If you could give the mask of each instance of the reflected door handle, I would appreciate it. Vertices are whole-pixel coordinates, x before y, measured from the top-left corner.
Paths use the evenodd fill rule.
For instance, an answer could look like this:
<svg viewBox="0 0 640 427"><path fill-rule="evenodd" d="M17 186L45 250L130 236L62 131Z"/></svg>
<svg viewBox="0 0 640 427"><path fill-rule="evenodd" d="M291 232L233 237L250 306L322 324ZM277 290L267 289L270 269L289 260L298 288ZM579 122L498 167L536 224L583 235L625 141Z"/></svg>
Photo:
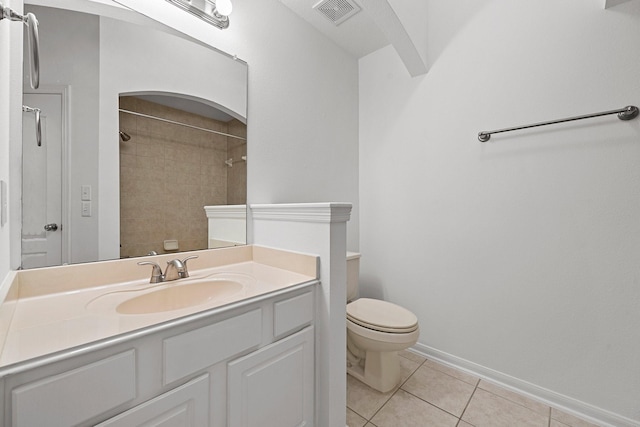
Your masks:
<svg viewBox="0 0 640 427"><path fill-rule="evenodd" d="M47 231L57 231L58 229L58 225L54 223L50 223L52 224L47 224L44 226L44 230Z"/></svg>

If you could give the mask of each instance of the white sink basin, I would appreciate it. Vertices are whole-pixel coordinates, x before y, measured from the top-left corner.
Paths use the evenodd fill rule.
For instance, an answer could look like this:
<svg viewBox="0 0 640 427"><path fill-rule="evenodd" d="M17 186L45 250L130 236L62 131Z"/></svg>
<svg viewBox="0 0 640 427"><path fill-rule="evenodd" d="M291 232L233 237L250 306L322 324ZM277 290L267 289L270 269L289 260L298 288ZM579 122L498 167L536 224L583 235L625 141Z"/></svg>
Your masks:
<svg viewBox="0 0 640 427"><path fill-rule="evenodd" d="M244 285L238 282L230 280L216 280L204 279L206 280L193 281L183 284L177 282L173 285L170 281L167 287L128 299L119 304L116 308L117 312L123 314L145 314L162 312L176 310L207 303L216 299L225 299L240 292L244 289Z"/></svg>
<svg viewBox="0 0 640 427"><path fill-rule="evenodd" d="M86 304L86 309L94 313L106 315L114 314L135 315L150 315L179 310L205 305L212 307L224 304L242 297L248 292L255 291L256 279L250 275L235 273L216 273L201 277L194 277L156 284L134 285L127 284L123 287L110 290L95 297Z"/></svg>

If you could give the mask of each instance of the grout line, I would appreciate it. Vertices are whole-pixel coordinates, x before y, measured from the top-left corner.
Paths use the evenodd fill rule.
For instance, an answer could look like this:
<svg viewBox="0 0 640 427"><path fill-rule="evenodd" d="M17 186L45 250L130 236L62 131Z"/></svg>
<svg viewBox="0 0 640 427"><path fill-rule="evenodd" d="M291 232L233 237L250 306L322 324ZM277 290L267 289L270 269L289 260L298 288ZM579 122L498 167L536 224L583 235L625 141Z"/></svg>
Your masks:
<svg viewBox="0 0 640 427"><path fill-rule="evenodd" d="M369 422L366 417L359 413L354 410L348 406L346 408L350 410L363 419L365 419L366 422Z"/></svg>
<svg viewBox="0 0 640 427"><path fill-rule="evenodd" d="M435 367L429 366L425 366L429 369L431 369L440 373L448 376L462 382L470 385L474 385L457 377ZM430 360L435 364L454 370L463 374L466 374L466 373L456 368L451 367L443 364L435 360ZM476 378L475 386L477 387L481 379L475 375L467 374L472 377ZM431 359L426 359L429 360Z"/></svg>
<svg viewBox="0 0 640 427"><path fill-rule="evenodd" d="M484 388L478 384L478 388L488 393L501 399L505 400L510 403L517 405L535 414L544 416L542 413L530 407L519 401L514 400L510 397L505 396ZM546 403L533 398L531 398L517 391L510 390L510 389L501 385L495 383L489 380L483 380L503 390L514 394L523 398L531 401L548 407L549 409L548 415L549 421L549 425L551 418L551 406Z"/></svg>
<svg viewBox="0 0 640 427"><path fill-rule="evenodd" d="M426 403L441 411L446 413L460 420L461 418L454 414L440 407L435 404L424 399L408 391L403 389L402 391Z"/></svg>
<svg viewBox="0 0 640 427"><path fill-rule="evenodd" d="M389 397L388 399L384 401L380 407L372 414L371 418L367 420L367 423L373 422L371 421L377 414L377 413L381 411L384 407L391 399L397 392L399 389L400 391L400 387L398 387Z"/></svg>
<svg viewBox="0 0 640 427"><path fill-rule="evenodd" d="M415 373L424 363L426 359L416 367L407 378L407 379L401 382L387 400L385 400L383 404L378 409L371 417L371 418L367 420L368 424L374 418L377 413L381 411L384 406L390 401L392 397L396 395L396 394L402 387ZM410 361L412 361L411 359L405 358L406 359ZM400 357L404 357L405 356L397 355ZM406 389L402 391L406 392Z"/></svg>
<svg viewBox="0 0 640 427"><path fill-rule="evenodd" d="M430 369L447 376L455 380L468 385L473 385L474 389L460 416L458 416L440 407L435 404L424 399L414 394L407 390L401 389L406 393L450 415L458 419L458 424L462 420L462 416L464 412L468 406L480 382L479 377L476 381L475 384L471 384L456 377L447 373L431 367L432 366L426 366L427 369ZM414 370L414 371L400 387L405 383L417 372L418 368L422 367L428 359L425 359L419 367Z"/></svg>
<svg viewBox="0 0 640 427"><path fill-rule="evenodd" d="M478 380L474 389L474 390L471 395L461 414L459 419L462 421L462 417L463 417L470 404L470 403L474 396L476 391L477 391L480 380Z"/></svg>

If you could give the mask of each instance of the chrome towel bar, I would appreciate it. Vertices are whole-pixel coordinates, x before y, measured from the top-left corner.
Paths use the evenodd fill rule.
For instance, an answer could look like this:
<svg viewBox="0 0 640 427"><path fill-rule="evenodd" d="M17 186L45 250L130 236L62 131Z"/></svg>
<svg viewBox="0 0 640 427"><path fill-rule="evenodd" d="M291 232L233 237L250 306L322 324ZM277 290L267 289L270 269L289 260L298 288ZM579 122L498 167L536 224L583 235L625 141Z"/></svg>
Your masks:
<svg viewBox="0 0 640 427"><path fill-rule="evenodd" d="M617 114L618 118L625 121L630 120L638 116L640 110L635 106L627 106L620 109L585 115L556 120L537 123L533 124L514 127L491 131L482 131L478 133L478 138L480 142L485 142L490 140L492 134L500 133L536 127L561 123L603 116L608 115Z"/></svg>
<svg viewBox="0 0 640 427"><path fill-rule="evenodd" d="M31 113L31 112L35 113L35 126L36 138L37 146L41 147L42 143L41 118L41 110L38 108L34 108L24 105L22 107L22 111L25 112Z"/></svg>
<svg viewBox="0 0 640 427"><path fill-rule="evenodd" d="M32 13L28 13L24 16L17 13L9 7L6 7L0 2L0 20L5 19L22 22L28 27L28 35L30 54L30 83L32 88L36 90L39 86L40 74L40 55L39 30L38 32L39 25L36 16Z"/></svg>

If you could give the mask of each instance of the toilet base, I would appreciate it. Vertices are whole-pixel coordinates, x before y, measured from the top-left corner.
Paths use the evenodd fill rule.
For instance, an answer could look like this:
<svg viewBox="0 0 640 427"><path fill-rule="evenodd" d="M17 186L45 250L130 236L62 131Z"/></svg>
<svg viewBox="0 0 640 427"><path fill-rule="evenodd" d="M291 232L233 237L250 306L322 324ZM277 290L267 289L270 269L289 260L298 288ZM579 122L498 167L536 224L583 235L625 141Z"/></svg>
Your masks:
<svg viewBox="0 0 640 427"><path fill-rule="evenodd" d="M374 389L383 393L390 391L399 385L401 377L400 374L400 366L397 351L387 352L383 352L367 351L364 361L364 368L357 364L351 364L351 366L347 366L347 373L357 379Z"/></svg>

